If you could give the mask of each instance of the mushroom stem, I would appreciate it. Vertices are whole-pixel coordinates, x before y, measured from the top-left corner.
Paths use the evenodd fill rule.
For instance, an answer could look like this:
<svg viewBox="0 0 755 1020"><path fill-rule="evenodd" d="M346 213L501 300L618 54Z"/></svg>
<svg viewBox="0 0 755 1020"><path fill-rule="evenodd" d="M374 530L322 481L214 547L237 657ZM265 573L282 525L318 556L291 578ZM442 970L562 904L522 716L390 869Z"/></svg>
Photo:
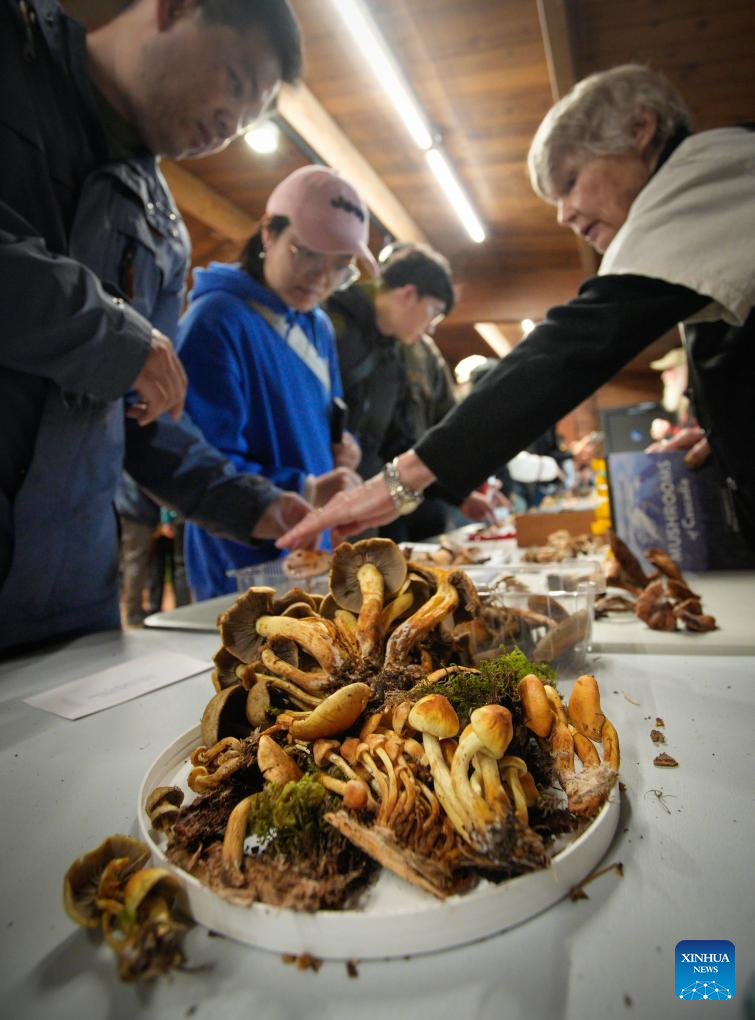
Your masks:
<svg viewBox="0 0 755 1020"><path fill-rule="evenodd" d="M414 614L397 626L387 643L385 661L386 667L396 667L405 663L410 651L420 639L437 625L457 606L459 600L458 591L447 581L445 572L437 570L436 575L438 579L436 591Z"/></svg>
<svg viewBox="0 0 755 1020"><path fill-rule="evenodd" d="M327 673L332 673L345 662L344 656L335 639L335 627L330 621L319 618L306 618L263 616L256 621L257 632L264 637L287 637L294 641L312 655Z"/></svg>
<svg viewBox="0 0 755 1020"><path fill-rule="evenodd" d="M241 880L240 864L243 856L243 847L246 836L248 820L255 793L243 799L234 807L229 816L225 831L221 855L223 871L228 881L234 884Z"/></svg>
<svg viewBox="0 0 755 1020"><path fill-rule="evenodd" d="M357 620L356 635L361 652L365 658L372 658L378 648L381 637L381 612L383 607L384 589L384 581L381 571L372 563L366 562L357 569L357 577L362 597L362 602Z"/></svg>
<svg viewBox="0 0 755 1020"><path fill-rule="evenodd" d="M310 695L320 694L329 690L332 684L331 679L325 671L316 671L308 672L297 667L280 658L271 648L267 647L261 651L261 660L269 671L290 681Z"/></svg>
<svg viewBox="0 0 755 1020"><path fill-rule="evenodd" d="M517 818L524 826L528 825L528 813L527 798L519 777L527 772L527 764L518 756L505 756L502 760L506 782L512 796L514 804L514 811Z"/></svg>

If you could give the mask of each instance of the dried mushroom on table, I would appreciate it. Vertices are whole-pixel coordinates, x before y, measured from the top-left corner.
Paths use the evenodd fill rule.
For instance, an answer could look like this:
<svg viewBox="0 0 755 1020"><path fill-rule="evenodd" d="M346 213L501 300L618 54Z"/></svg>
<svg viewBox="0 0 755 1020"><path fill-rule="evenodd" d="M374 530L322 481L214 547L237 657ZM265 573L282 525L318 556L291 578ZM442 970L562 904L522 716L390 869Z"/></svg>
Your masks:
<svg viewBox="0 0 755 1020"><path fill-rule="evenodd" d="M680 569L666 551L658 548L645 548L643 555L657 570L652 574L647 576L638 559L625 543L615 533L609 533L612 556L606 567L607 585L624 589L630 595L622 597L620 604L615 596L598 602L596 606L598 612L604 615L612 610L631 610L651 629L663 631L682 629L692 632L710 631L717 628L716 618L703 612L701 597L690 589Z"/></svg>

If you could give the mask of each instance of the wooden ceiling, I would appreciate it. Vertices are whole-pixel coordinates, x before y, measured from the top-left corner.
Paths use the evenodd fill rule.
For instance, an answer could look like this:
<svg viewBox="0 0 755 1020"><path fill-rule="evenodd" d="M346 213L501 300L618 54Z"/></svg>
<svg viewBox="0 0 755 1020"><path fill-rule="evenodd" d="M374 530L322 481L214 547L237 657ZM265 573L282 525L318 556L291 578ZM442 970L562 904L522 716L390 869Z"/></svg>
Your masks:
<svg viewBox="0 0 755 1020"><path fill-rule="evenodd" d="M755 3L751 0L467 0L367 0L373 16L434 127L489 234L482 245L470 241L403 126L360 57L336 10L337 0L292 0L305 38L305 90L282 97L284 136L277 154L258 156L240 139L218 155L165 168L191 231L195 264L234 259L277 180L314 157L335 163L371 199L370 206L390 209L371 229L374 251L395 234L412 230L450 258L460 290L458 305L435 338L452 364L468 353L492 354L472 326L477 321L495 321L513 345L521 339L520 319L541 317L547 308L572 296L595 262L567 230L557 227L553 210L532 194L524 162L531 137L556 95L590 72L628 61L642 61L664 72L683 92L701 129L755 119ZM116 5L110 0L68 0L65 6L88 25L105 19ZM649 360L674 343L666 337L625 370L627 383L639 388ZM657 387L657 375L645 379Z"/></svg>

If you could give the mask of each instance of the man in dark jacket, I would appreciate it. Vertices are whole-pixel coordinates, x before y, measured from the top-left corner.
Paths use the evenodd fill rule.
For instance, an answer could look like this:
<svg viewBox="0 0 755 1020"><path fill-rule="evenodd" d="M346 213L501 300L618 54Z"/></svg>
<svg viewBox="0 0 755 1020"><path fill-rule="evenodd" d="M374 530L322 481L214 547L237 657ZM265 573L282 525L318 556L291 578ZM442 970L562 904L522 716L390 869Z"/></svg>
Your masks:
<svg viewBox="0 0 755 1020"><path fill-rule="evenodd" d="M302 62L298 26L285 0L272 4L257 0L188 0L136 0L111 22L88 35L51 0L0 0L0 321L4 322L0 361L0 649L53 636L118 626L116 523L111 502L124 464L134 479L162 503L239 542L274 536L306 506L262 480L239 475L182 414L186 380L165 334L180 309L188 254L187 235L156 162L156 153L178 158L216 152L253 120L273 98L281 80L295 80Z"/></svg>

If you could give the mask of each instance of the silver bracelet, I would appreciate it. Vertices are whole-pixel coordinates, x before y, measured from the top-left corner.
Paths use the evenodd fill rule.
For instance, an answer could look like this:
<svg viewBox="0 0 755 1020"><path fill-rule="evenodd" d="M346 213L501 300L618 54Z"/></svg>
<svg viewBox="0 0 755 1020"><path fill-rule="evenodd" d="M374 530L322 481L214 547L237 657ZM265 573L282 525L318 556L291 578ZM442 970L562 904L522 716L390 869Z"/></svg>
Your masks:
<svg viewBox="0 0 755 1020"><path fill-rule="evenodd" d="M399 475L397 463L398 457L386 464L382 467L382 475L395 509L401 516L412 512L420 505L424 498L422 493L407 486L401 479Z"/></svg>

